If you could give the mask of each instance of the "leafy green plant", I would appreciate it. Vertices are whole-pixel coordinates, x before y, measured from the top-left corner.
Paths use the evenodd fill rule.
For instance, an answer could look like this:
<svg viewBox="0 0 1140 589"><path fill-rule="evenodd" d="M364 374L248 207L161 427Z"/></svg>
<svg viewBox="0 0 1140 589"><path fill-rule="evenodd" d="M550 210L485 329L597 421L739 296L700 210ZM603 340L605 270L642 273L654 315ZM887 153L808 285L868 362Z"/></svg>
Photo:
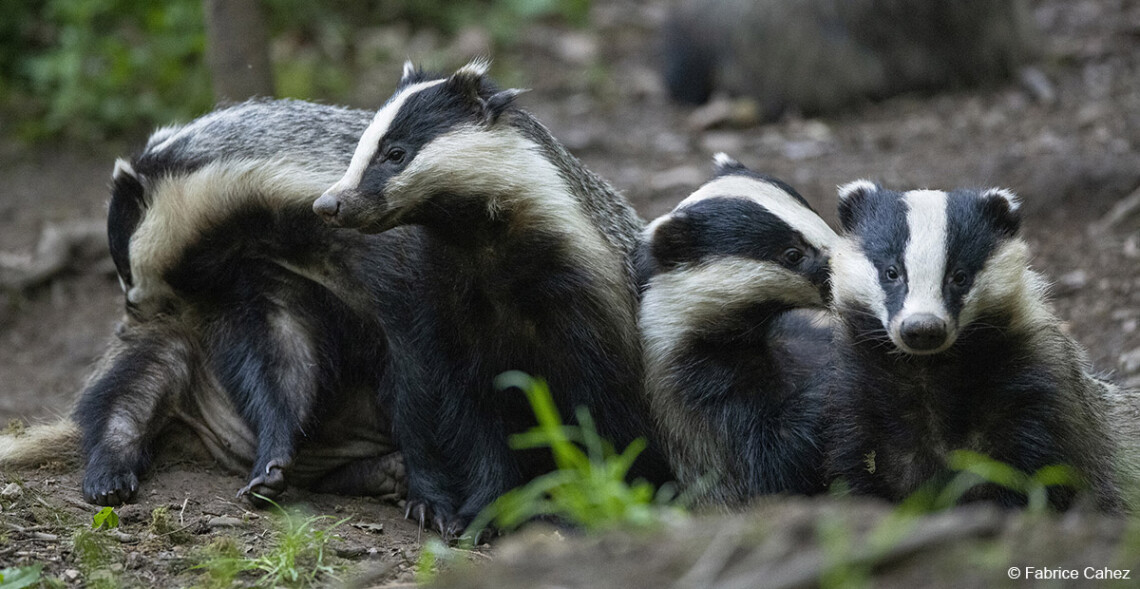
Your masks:
<svg viewBox="0 0 1140 589"><path fill-rule="evenodd" d="M309 516L287 510L266 497L259 497L272 505L276 511L275 527L269 549L259 556L250 558L242 555L232 540L213 545L204 562L192 568L205 570L215 586L231 586L241 573L254 573L253 587L313 587L328 579L336 579L335 568L330 562L329 543L338 537L332 531L349 519L342 519L326 526L321 524L334 518L330 516Z"/></svg>
<svg viewBox="0 0 1140 589"><path fill-rule="evenodd" d="M113 588L119 585L118 580L111 569L117 550L117 541L112 540L100 530L81 527L73 534L72 541L79 568L82 572L87 586L99 589Z"/></svg>
<svg viewBox="0 0 1140 589"><path fill-rule="evenodd" d="M588 412L582 407L577 412L578 426L564 426L545 381L517 372L507 372L497 378L496 386L501 389L516 387L525 392L539 424L527 432L512 436L510 442L513 449L551 448L557 469L503 495L482 511L471 524L464 536L472 542L481 531L493 524L500 529L511 530L537 517L548 516L569 522L591 532L624 526L644 527L660 521L665 515L682 513L669 491L656 492L651 484L643 480L627 483L625 479L632 464L647 443L642 439L636 440L619 454L599 435Z"/></svg>
<svg viewBox="0 0 1140 589"><path fill-rule="evenodd" d="M28 566L20 567L6 568L0 571L0 589L20 589L41 583L43 565L37 564Z"/></svg>
<svg viewBox="0 0 1140 589"><path fill-rule="evenodd" d="M108 529L114 529L118 527L119 523L119 517L112 507L108 506L103 508L92 516L92 529L97 530L105 528Z"/></svg>

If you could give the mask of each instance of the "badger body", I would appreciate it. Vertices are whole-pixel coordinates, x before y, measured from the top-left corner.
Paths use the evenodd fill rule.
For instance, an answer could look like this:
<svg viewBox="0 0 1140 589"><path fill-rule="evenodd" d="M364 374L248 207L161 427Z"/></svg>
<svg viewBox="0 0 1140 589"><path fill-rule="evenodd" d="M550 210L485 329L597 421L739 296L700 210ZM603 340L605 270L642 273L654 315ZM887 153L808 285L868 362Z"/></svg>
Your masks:
<svg viewBox="0 0 1140 589"><path fill-rule="evenodd" d="M313 206L330 224L374 232L409 225L425 237L417 260L424 282L412 315L410 346L398 352L415 385L390 389L395 431L406 462L409 481L408 513L422 524L429 520L446 535L458 533L474 515L502 493L551 468L541 452L516 452L508 447L507 435L533 425L533 413L519 392L495 390L494 380L502 371L521 370L546 379L564 418L580 405L588 408L602 435L621 448L639 436L649 437L649 448L634 464L634 474L662 481L669 476L643 404L641 355L636 325L637 292L632 258L641 222L627 202L576 160L529 114L511 105L518 91L496 89L485 77L486 64L475 62L446 77L432 77L408 65L400 85L363 134L348 170Z"/></svg>
<svg viewBox="0 0 1140 589"><path fill-rule="evenodd" d="M108 219L109 248L126 295L126 317L80 396L73 416L81 431L86 468L82 490L87 501L111 506L133 498L156 441L171 418L186 420L224 466L251 469L249 483L241 492L275 496L286 488L286 473L294 483L330 491L385 494L399 492L401 467L390 434L390 423L375 394L384 376L388 345L382 323L386 301L397 300L411 274L397 236L371 237L331 231L311 212L311 201L337 178L353 153L356 137L368 125L369 113L292 101L253 101L212 112L190 123L155 131L140 155L116 163Z"/></svg>
<svg viewBox="0 0 1140 589"><path fill-rule="evenodd" d="M892 192L862 180L840 188L839 214L845 232L833 259L834 308L842 326L837 330L835 373L829 398L828 463L831 476L845 480L853 492L899 501L927 483L944 484L949 478L948 453L960 449L977 452L1031 474L1049 465L1068 465L1080 478L1076 485L1049 487L1049 504L1060 509L1072 504L1078 487L1087 487L1099 508L1113 512L1122 506L1115 470L1118 444L1108 420L1110 389L1092 375L1083 350L1061 328L1046 299L1044 279L1028 269L1029 250L1017 235L1020 222L1017 202L1010 192L1001 189ZM987 499L1009 506L1024 505L1027 498L1016 491L988 483L972 490L964 499Z"/></svg>
<svg viewBox="0 0 1140 589"><path fill-rule="evenodd" d="M648 272L640 315L646 359L647 393L674 471L687 492L710 504L740 504L757 495L772 493L815 493L824 489L823 471L822 412L830 354L831 327L823 308L827 293L828 254L836 235L790 186L751 171L723 154L717 155L717 176L647 228L644 246Z"/></svg>
<svg viewBox="0 0 1140 589"><path fill-rule="evenodd" d="M788 108L807 113L829 112L858 102L913 91L927 91L1003 81L1038 52L1030 14L1023 0L972 0L957 2L930 0L684 0L675 7L664 29L664 79L672 97L679 102L703 104L714 90L754 97L767 115L776 116Z"/></svg>

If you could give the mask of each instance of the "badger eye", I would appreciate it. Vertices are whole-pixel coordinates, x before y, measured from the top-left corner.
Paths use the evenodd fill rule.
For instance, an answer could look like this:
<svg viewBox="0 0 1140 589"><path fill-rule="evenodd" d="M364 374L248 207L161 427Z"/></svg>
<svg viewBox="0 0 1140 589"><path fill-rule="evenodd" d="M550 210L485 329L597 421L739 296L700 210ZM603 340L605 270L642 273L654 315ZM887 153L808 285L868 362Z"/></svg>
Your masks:
<svg viewBox="0 0 1140 589"><path fill-rule="evenodd" d="M963 287L967 286L969 279L968 274L964 271L959 269L952 274L950 278L950 282L955 286L959 287Z"/></svg>
<svg viewBox="0 0 1140 589"><path fill-rule="evenodd" d="M890 281L897 281L900 277L899 273L896 267L891 266L886 269L885 274L886 278Z"/></svg>
<svg viewBox="0 0 1140 589"><path fill-rule="evenodd" d="M402 163L405 158L406 152L402 149L397 147L391 149L387 152L386 159L387 160L397 164Z"/></svg>
<svg viewBox="0 0 1140 589"><path fill-rule="evenodd" d="M794 265L800 263L804 258L804 254L799 248L792 247L785 250L783 254L783 259L786 263Z"/></svg>

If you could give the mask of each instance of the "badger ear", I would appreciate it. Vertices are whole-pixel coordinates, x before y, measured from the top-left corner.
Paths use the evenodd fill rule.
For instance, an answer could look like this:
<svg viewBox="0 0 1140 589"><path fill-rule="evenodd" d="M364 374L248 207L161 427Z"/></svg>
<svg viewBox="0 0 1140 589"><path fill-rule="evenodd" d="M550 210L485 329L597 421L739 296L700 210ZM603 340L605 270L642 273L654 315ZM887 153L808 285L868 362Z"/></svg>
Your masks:
<svg viewBox="0 0 1140 589"><path fill-rule="evenodd" d="M647 230L646 238L649 243L649 253L658 267L668 269L689 258L695 245L696 236L687 213L683 211L675 211L651 223Z"/></svg>
<svg viewBox="0 0 1140 589"><path fill-rule="evenodd" d="M713 159L715 176L719 177L728 174L741 171L746 171L747 167L734 158L723 152L719 152L714 155Z"/></svg>
<svg viewBox="0 0 1140 589"><path fill-rule="evenodd" d="M838 216L842 229L849 232L853 230L864 207L868 196L880 190L879 185L867 180L857 180L838 187Z"/></svg>
<svg viewBox="0 0 1140 589"><path fill-rule="evenodd" d="M513 103L516 97L528 91L528 89L520 89L514 88L501 91L494 94L484 101L483 105L485 121L489 124L496 122L501 114Z"/></svg>
<svg viewBox="0 0 1140 589"><path fill-rule="evenodd" d="M417 76L417 69L411 60L406 60L404 63L400 83L405 84L411 82L413 78Z"/></svg>
<svg viewBox="0 0 1140 589"><path fill-rule="evenodd" d="M1020 204L1016 195L1010 190L998 188L991 188L983 191L980 195L983 205L983 211L986 216L1001 233L1009 237L1015 237L1019 230L1021 218L1020 210Z"/></svg>
<svg viewBox="0 0 1140 589"><path fill-rule="evenodd" d="M480 95L484 77L489 69L490 62L483 59L476 59L460 68L448 78L446 84L453 91L466 98L470 104L482 106L483 101Z"/></svg>

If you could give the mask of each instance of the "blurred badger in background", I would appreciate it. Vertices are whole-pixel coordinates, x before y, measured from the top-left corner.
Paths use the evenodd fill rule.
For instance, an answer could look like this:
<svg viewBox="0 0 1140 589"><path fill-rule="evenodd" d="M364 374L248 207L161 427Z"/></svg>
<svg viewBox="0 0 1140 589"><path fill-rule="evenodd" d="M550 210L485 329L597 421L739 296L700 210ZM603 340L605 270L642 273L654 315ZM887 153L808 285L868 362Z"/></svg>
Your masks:
<svg viewBox="0 0 1140 589"><path fill-rule="evenodd" d="M808 114L830 112L863 100L878 99L909 91L928 91L1000 82L1037 54L1038 38L1025 0L964 0L951 3L939 0L681 0L674 8L663 35L664 53L663 73L670 95L680 103L703 104L715 90L756 99L764 115L772 118L789 109Z"/></svg>

